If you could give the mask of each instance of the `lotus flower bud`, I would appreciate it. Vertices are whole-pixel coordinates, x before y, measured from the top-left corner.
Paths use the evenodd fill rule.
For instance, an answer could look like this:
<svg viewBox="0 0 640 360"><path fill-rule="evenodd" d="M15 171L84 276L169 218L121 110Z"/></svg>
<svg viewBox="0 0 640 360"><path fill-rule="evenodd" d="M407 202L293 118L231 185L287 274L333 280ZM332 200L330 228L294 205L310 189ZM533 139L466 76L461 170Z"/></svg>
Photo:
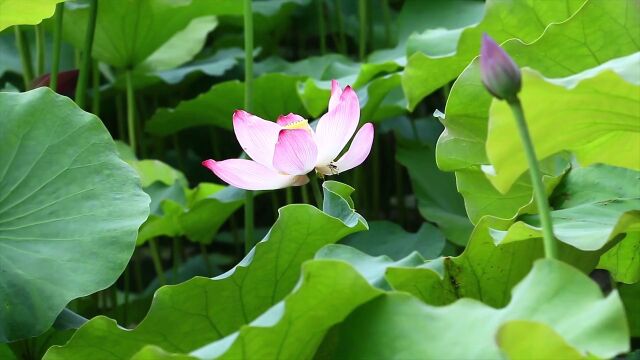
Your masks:
<svg viewBox="0 0 640 360"><path fill-rule="evenodd" d="M514 99L521 88L521 77L520 70L517 65L505 51L490 37L486 34L483 34L481 49L480 65L482 82L489 92L496 98L509 100Z"/></svg>

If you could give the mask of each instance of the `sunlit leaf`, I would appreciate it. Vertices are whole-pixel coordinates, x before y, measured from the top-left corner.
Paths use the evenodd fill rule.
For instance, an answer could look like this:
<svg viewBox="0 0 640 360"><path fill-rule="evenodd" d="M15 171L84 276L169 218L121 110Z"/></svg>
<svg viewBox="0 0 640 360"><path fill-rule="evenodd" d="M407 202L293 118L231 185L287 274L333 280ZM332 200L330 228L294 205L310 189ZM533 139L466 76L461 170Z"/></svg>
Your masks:
<svg viewBox="0 0 640 360"><path fill-rule="evenodd" d="M548 24L559 23L569 18L578 10L585 0L571 0L532 2L512 0L508 1L488 0L485 6L484 18L476 25L465 29L458 35L457 48L454 54L450 54L447 48L442 54L434 54L428 55L419 52L412 55L409 59L404 73L402 86L408 99L410 109L414 108L427 95L456 78L479 52L481 35L486 32L499 42L514 38L519 39L526 43L534 42L544 31ZM590 26L590 30L598 28Z"/></svg>
<svg viewBox="0 0 640 360"><path fill-rule="evenodd" d="M11 25L32 25L39 24L42 20L53 16L57 4L66 0L32 0L28 2L21 0L4 0L0 2L0 32Z"/></svg>
<svg viewBox="0 0 640 360"><path fill-rule="evenodd" d="M539 260L530 273L513 290L510 303L503 308L495 309L472 299L463 299L445 307L434 307L427 305L404 293L392 293L379 297L360 307L345 320L337 331L338 341L335 352L341 359L368 358L399 358L432 359L453 358L460 359L501 358L501 354L495 339L500 327L512 320L525 320L538 322L547 326L562 337L566 343L583 353L587 352L599 357L609 358L629 350L628 331L622 303L617 291L604 298L597 285L586 276L570 266L561 262L550 260ZM460 346L460 334L464 334L465 346Z"/></svg>
<svg viewBox="0 0 640 360"><path fill-rule="evenodd" d="M583 354L566 342L561 335L552 328L544 323L538 322L519 320L514 320L504 323L500 328L497 335L497 342L499 347L506 355L508 359L549 359L554 358L568 360L573 360L588 359L589 357Z"/></svg>
<svg viewBox="0 0 640 360"><path fill-rule="evenodd" d="M366 229L366 224L360 221L347 225L348 219L339 219L308 205L289 205L280 209L280 216L266 237L235 267L228 272L212 279L197 277L179 285L160 288L155 295L153 304L147 316L135 329L128 331L117 327L114 321L105 317L96 317L79 329L67 345L49 350L44 359L65 359L69 357L100 357L106 359L129 358L146 345L156 345L170 352L188 352L236 332L243 326L252 322L273 305L279 302L293 289L300 274L300 265L306 260L311 259L316 251L323 246L337 241L350 233ZM349 201L345 198L333 199L335 208L341 202L349 208Z"/></svg>
<svg viewBox="0 0 640 360"><path fill-rule="evenodd" d="M570 78L547 81L536 72L523 70L523 89L519 95L537 156L541 159L563 150L571 151L583 167L597 162L636 169L640 169L640 119L640 70L640 52L627 57L616 59L599 67L598 72L590 71L574 75ZM503 192L508 191L513 182L528 168L511 110L504 101L494 101L491 107L486 146L488 158L495 172L488 177L496 188ZM613 69L632 74L624 78L608 69ZM548 136L550 128L562 136ZM561 82L567 86L557 85Z"/></svg>

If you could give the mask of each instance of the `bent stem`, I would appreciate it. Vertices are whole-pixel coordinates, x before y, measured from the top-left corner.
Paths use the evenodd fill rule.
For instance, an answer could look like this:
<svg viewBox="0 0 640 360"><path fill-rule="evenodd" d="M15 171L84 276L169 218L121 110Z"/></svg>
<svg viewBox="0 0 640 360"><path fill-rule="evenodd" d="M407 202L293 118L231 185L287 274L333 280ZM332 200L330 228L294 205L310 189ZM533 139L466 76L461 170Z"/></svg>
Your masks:
<svg viewBox="0 0 640 360"><path fill-rule="evenodd" d="M246 111L251 111L252 99L253 61L253 25L252 0L244 0L244 39L245 61L245 86L244 103ZM254 216L253 211L254 195L252 191L246 191L244 212L245 222L245 253L248 253L254 245Z"/></svg>
<svg viewBox="0 0 640 360"><path fill-rule="evenodd" d="M52 58L51 62L50 81L50 87L55 91L57 90L58 76L60 60L61 49L62 35L63 19L64 9L64 3L58 3L56 7L55 18L54 37Z"/></svg>
<svg viewBox="0 0 640 360"><path fill-rule="evenodd" d="M549 259L557 259L558 256L557 245L553 232L550 210L535 151L526 123L522 106L519 99L516 97L513 99L507 100L516 121L517 126L523 145L529 166L532 184L543 231L543 238L545 257Z"/></svg>
<svg viewBox="0 0 640 360"><path fill-rule="evenodd" d="M91 0L90 3L88 24L87 25L87 30L82 55L82 61L78 77L78 81L76 89L75 99L77 104L80 108L85 108L86 97L92 53L92 48L97 15L97 0Z"/></svg>

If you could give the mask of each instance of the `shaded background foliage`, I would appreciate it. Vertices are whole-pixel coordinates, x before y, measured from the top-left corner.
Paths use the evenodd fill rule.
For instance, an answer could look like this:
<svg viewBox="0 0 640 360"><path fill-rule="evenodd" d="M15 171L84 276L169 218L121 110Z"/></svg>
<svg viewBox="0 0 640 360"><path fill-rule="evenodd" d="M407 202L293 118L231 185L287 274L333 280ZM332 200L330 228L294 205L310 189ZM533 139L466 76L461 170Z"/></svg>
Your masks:
<svg viewBox="0 0 640 360"><path fill-rule="evenodd" d="M241 150L232 133L231 113L244 105L243 2L231 0L99 0L86 112L49 90L30 90L11 25L19 24L35 64L34 76L45 75L49 70L56 1L39 0L37 10L15 0L0 4L0 129L0 235L2 259L10 237L33 236L10 227L25 214L8 212L16 201L2 190L17 187L9 153L31 162L33 153L14 139L19 130L33 135L33 142L56 143L57 133L46 134L47 118L69 118L68 127L90 121L95 133L84 135L88 143L100 138L111 167L122 167L122 183L140 182L123 201L103 207L110 212L131 211L129 228L106 216L94 236L116 224L123 233L116 243L136 249L133 254L102 248L95 239L77 257L92 256L124 264L91 270L93 287L71 280L75 275L60 271L55 280L71 286L55 293L57 303L33 324L16 312L0 312L1 338L15 342L0 347L1 358L199 358L360 358L525 357L533 346L544 356L580 358L637 354L640 331L640 174L640 3L635 0L489 1L461 0L279 0L253 1L256 40L252 112L268 120L292 111L312 120L325 112L332 78L356 88L362 108L361 122L374 121L377 131L372 153L363 166L325 182L323 209L314 208L308 187L256 193L255 214L259 238L265 238L245 257L242 242L244 191L220 184L199 162L240 156ZM542 260L541 235L529 177L513 122L505 104L492 99L481 85L477 56L483 31L498 41L524 69L522 99L541 164L563 262ZM88 1L65 1L61 71L79 68L89 13ZM125 74L130 73L135 91L137 146L127 146ZM45 309L54 297L37 286L15 298L20 284L4 287L0 296L33 301L33 309ZM57 313L71 300L67 308L91 320L76 331L50 327ZM76 267L81 260L63 257L49 230L41 230L51 248L37 248ZM102 169L88 179L114 189L125 187ZM596 269L608 271L601 281L616 289L604 295L587 276ZM71 155L49 150L52 164L71 160ZM54 199L50 194L36 191L33 208ZM21 274L33 261L20 259L10 267ZM65 214L86 204L80 199L62 210ZM88 152L78 140L63 148ZM84 191L78 175L68 190ZM39 223L39 217L27 217L21 225ZM147 199L150 203L148 218L143 214ZM21 16L3 18L9 10ZM73 163L60 171L73 172Z"/></svg>

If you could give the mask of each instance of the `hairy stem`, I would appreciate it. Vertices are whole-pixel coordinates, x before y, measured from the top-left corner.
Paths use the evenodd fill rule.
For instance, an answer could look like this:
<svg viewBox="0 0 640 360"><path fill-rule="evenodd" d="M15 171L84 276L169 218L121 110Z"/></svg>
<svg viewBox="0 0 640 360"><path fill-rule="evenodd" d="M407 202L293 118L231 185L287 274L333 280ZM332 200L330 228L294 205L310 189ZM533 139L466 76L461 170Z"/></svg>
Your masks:
<svg viewBox="0 0 640 360"><path fill-rule="evenodd" d="M550 208L546 194L533 143L530 136L526 122L522 106L519 99L517 98L507 101L514 116L525 153L529 167L534 194L536 201L543 231L543 238L545 254L545 258L556 259L558 256L557 244L553 232Z"/></svg>

